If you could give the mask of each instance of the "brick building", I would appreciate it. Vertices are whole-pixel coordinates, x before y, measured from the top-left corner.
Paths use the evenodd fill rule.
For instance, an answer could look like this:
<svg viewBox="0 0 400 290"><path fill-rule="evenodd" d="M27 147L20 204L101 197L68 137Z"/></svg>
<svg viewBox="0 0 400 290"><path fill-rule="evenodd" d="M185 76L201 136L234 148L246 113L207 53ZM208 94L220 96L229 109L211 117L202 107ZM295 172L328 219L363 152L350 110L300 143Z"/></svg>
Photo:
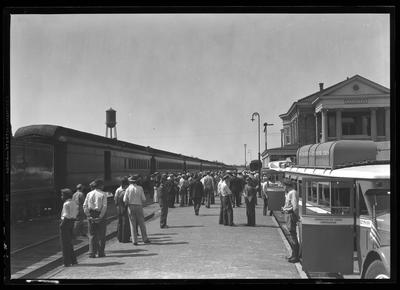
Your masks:
<svg viewBox="0 0 400 290"><path fill-rule="evenodd" d="M281 147L266 150L262 153L263 167L267 167L268 161L283 160L289 158L294 159L298 148L304 145L322 142L345 139L383 141L390 141L390 90L359 75L356 75L327 88L323 88L323 83L319 83L319 91L294 102L286 113L279 115L283 122L283 127L281 131Z"/></svg>

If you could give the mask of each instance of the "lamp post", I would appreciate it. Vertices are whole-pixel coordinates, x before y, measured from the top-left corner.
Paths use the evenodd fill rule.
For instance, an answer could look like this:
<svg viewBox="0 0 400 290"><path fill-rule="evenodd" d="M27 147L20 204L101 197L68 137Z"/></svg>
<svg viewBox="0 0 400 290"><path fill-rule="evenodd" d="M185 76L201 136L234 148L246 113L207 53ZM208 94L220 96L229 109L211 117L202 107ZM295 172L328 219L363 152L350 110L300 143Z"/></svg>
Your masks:
<svg viewBox="0 0 400 290"><path fill-rule="evenodd" d="M265 122L263 125L264 125L265 139L265 151L267 151L267 126L271 126L275 124Z"/></svg>
<svg viewBox="0 0 400 290"><path fill-rule="evenodd" d="M247 163L246 160L246 146L248 145L244 144L244 148L245 158L245 170L246 168Z"/></svg>
<svg viewBox="0 0 400 290"><path fill-rule="evenodd" d="M258 112L254 112L252 115L251 121L253 122L255 120L254 117L255 116L257 116L258 120L258 166L259 176L258 180L259 186L259 197L261 197L261 169L260 162L261 164L260 155L260 116Z"/></svg>

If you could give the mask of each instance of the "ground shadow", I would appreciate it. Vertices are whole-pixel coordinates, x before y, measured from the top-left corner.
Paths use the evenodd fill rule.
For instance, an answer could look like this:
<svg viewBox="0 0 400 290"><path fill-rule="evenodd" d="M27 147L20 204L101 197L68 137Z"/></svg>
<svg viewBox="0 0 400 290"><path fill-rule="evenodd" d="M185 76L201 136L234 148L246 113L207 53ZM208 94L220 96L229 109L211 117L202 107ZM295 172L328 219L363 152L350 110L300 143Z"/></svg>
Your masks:
<svg viewBox="0 0 400 290"><path fill-rule="evenodd" d="M219 216L219 214L200 214L200 216Z"/></svg>
<svg viewBox="0 0 400 290"><path fill-rule="evenodd" d="M111 250L106 252L113 253L132 253L144 251L148 251L144 249L131 249L127 250Z"/></svg>
<svg viewBox="0 0 400 290"><path fill-rule="evenodd" d="M260 227L277 228L279 228L278 226L272 225L263 225L257 224L254 226L249 226L246 224L236 224L237 227L247 227L251 228Z"/></svg>
<svg viewBox="0 0 400 290"><path fill-rule="evenodd" d="M184 244L188 244L188 242L163 242L157 243L159 242L155 242L153 243L152 241L151 245L177 245Z"/></svg>
<svg viewBox="0 0 400 290"><path fill-rule="evenodd" d="M150 253L146 254L138 254L122 255L108 255L105 257L102 258L115 257L139 257L152 256L159 255L156 253Z"/></svg>
<svg viewBox="0 0 400 290"><path fill-rule="evenodd" d="M200 227L204 227L204 225L188 225L186 226L169 226L169 228L187 228Z"/></svg>
<svg viewBox="0 0 400 290"><path fill-rule="evenodd" d="M163 236L168 235L177 235L177 233L154 233L150 235L147 236L150 238L155 235L158 235L156 236L161 235Z"/></svg>
<svg viewBox="0 0 400 290"><path fill-rule="evenodd" d="M74 265L73 267L93 267L91 266L98 267L110 266L121 265L125 263L117 262L107 262L105 263L97 263L93 264L89 263L79 264Z"/></svg>

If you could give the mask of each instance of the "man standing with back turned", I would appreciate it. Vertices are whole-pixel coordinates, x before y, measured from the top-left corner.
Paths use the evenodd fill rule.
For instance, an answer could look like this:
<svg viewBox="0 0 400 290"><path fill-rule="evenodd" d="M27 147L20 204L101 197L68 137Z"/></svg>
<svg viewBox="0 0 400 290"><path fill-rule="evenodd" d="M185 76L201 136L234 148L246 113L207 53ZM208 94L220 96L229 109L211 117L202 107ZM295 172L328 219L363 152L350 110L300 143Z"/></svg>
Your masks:
<svg viewBox="0 0 400 290"><path fill-rule="evenodd" d="M285 191L286 192L285 197L285 204L282 210L286 217L286 223L288 230L290 234L290 243L292 247L292 255L288 259L289 263L294 263L299 262L299 245L297 237L296 226L299 219L299 201L298 194L294 187L293 183L289 180L284 181Z"/></svg>
<svg viewBox="0 0 400 290"><path fill-rule="evenodd" d="M89 236L89 258L95 258L98 252L98 257L105 257L104 248L105 250L106 222L105 217L107 209L107 194L103 190L104 184L102 180L96 180L89 185L94 186L94 190L90 191L87 195L83 205L84 212L88 218Z"/></svg>

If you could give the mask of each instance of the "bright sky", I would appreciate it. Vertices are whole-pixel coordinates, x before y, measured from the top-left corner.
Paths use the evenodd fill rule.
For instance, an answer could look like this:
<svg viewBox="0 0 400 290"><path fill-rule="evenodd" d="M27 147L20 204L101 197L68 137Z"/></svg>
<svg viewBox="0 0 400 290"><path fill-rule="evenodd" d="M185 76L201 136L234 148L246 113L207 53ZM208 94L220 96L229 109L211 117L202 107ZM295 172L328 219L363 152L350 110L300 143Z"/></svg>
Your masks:
<svg viewBox="0 0 400 290"><path fill-rule="evenodd" d="M258 147L257 122L250 121L253 111L261 115L261 153L264 149L263 122L274 123L268 129L268 148L279 147L282 122L278 115L287 112L293 102L319 90L319 83L323 81L325 88L358 74L390 89L390 45L389 14L96 14L32 15L11 15L11 94L10 103L12 132L23 126L37 124L59 125L77 130L105 136L106 111L111 107L117 111L117 136L120 140L209 160L216 160L229 164L244 164L244 144L247 144L247 159L257 159Z"/></svg>

